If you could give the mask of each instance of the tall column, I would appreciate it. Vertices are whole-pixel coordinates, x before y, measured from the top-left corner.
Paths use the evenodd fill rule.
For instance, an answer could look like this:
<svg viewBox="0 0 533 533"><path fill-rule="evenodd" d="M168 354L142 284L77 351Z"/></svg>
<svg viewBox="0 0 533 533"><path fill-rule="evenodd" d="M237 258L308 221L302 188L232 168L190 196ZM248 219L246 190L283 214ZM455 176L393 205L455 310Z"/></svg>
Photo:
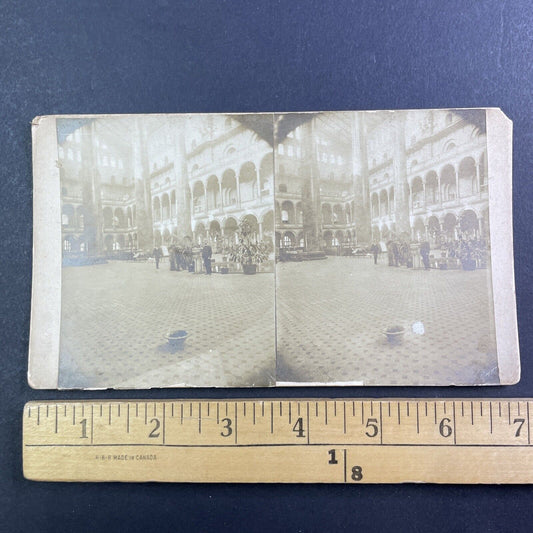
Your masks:
<svg viewBox="0 0 533 533"><path fill-rule="evenodd" d="M409 199L409 189L407 176L405 129L406 111L395 111L392 118L394 131L394 157L393 162L395 189L395 193L396 209L395 213L396 221L396 226L399 236L409 237L411 235L410 222Z"/></svg>
<svg viewBox="0 0 533 533"><path fill-rule="evenodd" d="M145 119L139 117L135 117L131 128L132 162L132 168L135 192L138 244L138 248L145 250L150 250L154 247L152 213L151 206L152 202L147 147L147 136Z"/></svg>
<svg viewBox="0 0 533 533"><path fill-rule="evenodd" d="M368 162L366 133L365 112L351 112L351 134L352 164L352 172L354 183L354 213L352 213L352 218L357 230L357 237L360 242L368 242L372 239L371 230L371 209L369 189ZM379 209L379 200L378 202L378 211Z"/></svg>
<svg viewBox="0 0 533 533"><path fill-rule="evenodd" d="M261 191L261 186L260 165L260 159L259 161L255 161L254 164L256 168L257 188L257 193L260 204L262 200Z"/></svg>
<svg viewBox="0 0 533 533"><path fill-rule="evenodd" d="M82 185L82 200L84 211L84 217L83 240L87 243L88 255L95 256L104 252L103 226L103 220L100 176L97 163L95 121L93 121L84 127L84 133L81 137L81 145L82 163L80 171L80 177Z"/></svg>
<svg viewBox="0 0 533 533"><path fill-rule="evenodd" d="M189 239L192 241L193 235L191 225L191 199L189 189L189 182L185 139L186 133L186 125L187 117L179 116L169 119L170 134L173 140L174 152L174 174L176 186L176 203L177 231L178 240Z"/></svg>
<svg viewBox="0 0 533 533"><path fill-rule="evenodd" d="M303 168L303 174L307 180L303 183L302 192L303 228L306 250L317 250L321 248L322 244L321 200L320 195L320 179L317 161L317 155L316 140L314 134L314 116L308 122L303 125L302 132L305 155L305 162Z"/></svg>

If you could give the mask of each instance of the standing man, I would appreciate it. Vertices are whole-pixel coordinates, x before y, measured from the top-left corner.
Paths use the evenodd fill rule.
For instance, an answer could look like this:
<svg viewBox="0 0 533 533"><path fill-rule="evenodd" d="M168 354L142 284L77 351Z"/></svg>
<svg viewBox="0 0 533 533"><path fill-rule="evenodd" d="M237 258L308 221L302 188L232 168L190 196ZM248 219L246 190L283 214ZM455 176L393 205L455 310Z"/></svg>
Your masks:
<svg viewBox="0 0 533 533"><path fill-rule="evenodd" d="M421 255L425 270L429 270L430 268L429 258L430 250L430 246L429 242L425 241L421 243L420 248L420 255Z"/></svg>
<svg viewBox="0 0 533 533"><path fill-rule="evenodd" d="M374 259L374 263L376 266L377 262L378 256L381 251L381 248L379 244L380 243L374 242L371 247L370 250L372 252Z"/></svg>
<svg viewBox="0 0 533 533"><path fill-rule="evenodd" d="M159 269L159 264L161 256L161 250L159 247L155 247L153 251L153 255L155 260L156 265L156 269Z"/></svg>
<svg viewBox="0 0 533 533"><path fill-rule="evenodd" d="M204 241L204 245L202 251L202 257L206 272L207 275L211 275L211 263L212 249L209 245L207 241Z"/></svg>

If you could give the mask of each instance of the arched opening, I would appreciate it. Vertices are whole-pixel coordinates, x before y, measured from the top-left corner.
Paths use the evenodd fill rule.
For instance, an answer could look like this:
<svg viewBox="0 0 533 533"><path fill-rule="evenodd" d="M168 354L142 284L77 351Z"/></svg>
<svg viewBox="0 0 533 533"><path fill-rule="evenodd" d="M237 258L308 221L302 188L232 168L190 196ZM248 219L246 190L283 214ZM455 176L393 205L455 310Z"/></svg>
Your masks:
<svg viewBox="0 0 533 533"><path fill-rule="evenodd" d="M228 169L223 173L222 178L222 206L231 206L236 205L237 201L237 185L236 176L234 170Z"/></svg>
<svg viewBox="0 0 533 533"><path fill-rule="evenodd" d="M344 214L342 206L340 204L336 204L333 208L333 218L334 224L345 224Z"/></svg>
<svg viewBox="0 0 533 533"><path fill-rule="evenodd" d="M272 185L273 181L273 157L271 153L269 153L261 159L260 168L261 193L266 195L271 193L273 189Z"/></svg>
<svg viewBox="0 0 533 533"><path fill-rule="evenodd" d="M259 238L259 226L257 218L253 215L250 214L243 217L242 222L248 224L250 229L250 234L252 241L256 241L257 243L260 239Z"/></svg>
<svg viewBox="0 0 533 533"><path fill-rule="evenodd" d="M176 191L174 190L172 190L170 198L170 204L171 214L171 218L175 218L176 216L177 211L176 208Z"/></svg>
<svg viewBox="0 0 533 533"><path fill-rule="evenodd" d="M455 240L457 237L456 232L457 220L454 214L449 213L445 215L443 223L443 230L447 239L450 240Z"/></svg>
<svg viewBox="0 0 533 533"><path fill-rule="evenodd" d="M193 190L193 210L194 214L199 214L205 212L206 203L205 202L205 191L203 183L204 182L198 181L194 183Z"/></svg>
<svg viewBox="0 0 533 533"><path fill-rule="evenodd" d="M388 215L388 195L386 190L382 190L380 193L380 212L381 216L386 215Z"/></svg>
<svg viewBox="0 0 533 533"><path fill-rule="evenodd" d="M345 216L346 224L351 224L352 221L351 210L350 204L346 204L345 207Z"/></svg>
<svg viewBox="0 0 533 533"><path fill-rule="evenodd" d="M413 179L411 186L411 192L413 210L424 206L425 202L424 195L424 185L421 177L418 176Z"/></svg>
<svg viewBox="0 0 533 533"><path fill-rule="evenodd" d="M126 213L127 219L127 227L130 228L133 226L132 210L130 206L128 206L127 209Z"/></svg>
<svg viewBox="0 0 533 533"><path fill-rule="evenodd" d="M154 221L161 221L161 203L159 197L155 196L153 200L153 207L152 205L153 217Z"/></svg>
<svg viewBox="0 0 533 533"><path fill-rule="evenodd" d="M196 244L202 244L206 239L206 235L207 235L205 227L202 223L198 223L195 228L194 235Z"/></svg>
<svg viewBox="0 0 533 533"><path fill-rule="evenodd" d="M209 237L212 243L220 244L222 236L221 228L219 222L215 220L212 220L209 226Z"/></svg>
<svg viewBox="0 0 533 533"><path fill-rule="evenodd" d="M237 221L234 218L230 217L224 222L224 236L226 244L232 244L236 243L236 234L238 227Z"/></svg>
<svg viewBox="0 0 533 533"><path fill-rule="evenodd" d="M459 224L462 234L471 238L477 238L479 234L479 223L478 218L476 214L473 210L465 210L460 217Z"/></svg>
<svg viewBox="0 0 533 533"><path fill-rule="evenodd" d="M162 207L162 216L163 220L169 220L170 216L170 202L169 197L167 193L164 193L162 197L161 203Z"/></svg>
<svg viewBox="0 0 533 533"><path fill-rule="evenodd" d="M430 171L426 176L425 195L427 204L430 205L437 203L439 201L438 190L438 177L436 171Z"/></svg>
<svg viewBox="0 0 533 533"><path fill-rule="evenodd" d="M296 240L294 233L293 233L289 231L283 234L283 238L281 243L281 247L284 248L291 248L295 246Z"/></svg>
<svg viewBox="0 0 533 533"><path fill-rule="evenodd" d="M116 208L114 212L114 226L120 228L125 228L126 224L124 212L121 208Z"/></svg>
<svg viewBox="0 0 533 533"><path fill-rule="evenodd" d="M341 231L339 230L335 232L335 241L336 239L335 245L338 246L342 245L344 242L344 233Z"/></svg>
<svg viewBox="0 0 533 533"><path fill-rule="evenodd" d="M441 196L443 201L450 201L456 199L456 177L454 167L451 165L446 165L443 169L441 173Z"/></svg>
<svg viewBox="0 0 533 533"><path fill-rule="evenodd" d="M332 223L332 214L331 205L326 203L325 202L322 206L321 210L322 214L322 221L324 225L331 225Z"/></svg>
<svg viewBox="0 0 533 533"><path fill-rule="evenodd" d="M392 214L395 212L395 204L394 187L391 187L389 190L389 213Z"/></svg>
<svg viewBox="0 0 533 533"><path fill-rule="evenodd" d="M217 176L213 175L208 178L207 185L207 200L209 209L217 209L221 207L220 189L219 182Z"/></svg>
<svg viewBox="0 0 533 533"><path fill-rule="evenodd" d="M284 224L295 224L295 217L294 206L291 201L284 201L281 206L281 222Z"/></svg>
<svg viewBox="0 0 533 533"><path fill-rule="evenodd" d="M245 202L253 200L257 195L257 175L255 165L251 162L245 162L240 170L239 177L240 196L241 202Z"/></svg>
<svg viewBox="0 0 533 533"><path fill-rule="evenodd" d="M460 197L466 197L471 196L477 192L476 166L475 161L472 157L462 159L459 165L458 172L459 194Z"/></svg>
<svg viewBox="0 0 533 533"><path fill-rule="evenodd" d="M116 244L115 249L121 250L125 249L125 235L123 234L118 235L118 236L116 240Z"/></svg>
<svg viewBox="0 0 533 533"><path fill-rule="evenodd" d="M428 220L428 235L431 245L435 245L439 244L440 239L441 229L439 221L436 216L431 216Z"/></svg>
<svg viewBox="0 0 533 533"><path fill-rule="evenodd" d="M371 197L371 206L372 218L376 218L379 217L379 200L378 193L374 192Z"/></svg>
<svg viewBox="0 0 533 533"><path fill-rule="evenodd" d="M426 239L426 229L423 221L419 218L414 221L415 222L413 226L414 239L419 242L425 241Z"/></svg>

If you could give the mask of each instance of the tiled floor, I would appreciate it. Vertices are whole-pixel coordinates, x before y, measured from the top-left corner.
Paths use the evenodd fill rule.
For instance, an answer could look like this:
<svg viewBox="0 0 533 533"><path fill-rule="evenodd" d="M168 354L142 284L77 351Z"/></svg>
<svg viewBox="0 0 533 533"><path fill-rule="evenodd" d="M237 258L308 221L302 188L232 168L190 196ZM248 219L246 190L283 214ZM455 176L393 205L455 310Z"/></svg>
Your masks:
<svg viewBox="0 0 533 533"><path fill-rule="evenodd" d="M110 387L137 388L159 387L186 384L197 386L245 386L273 384L275 368L274 273L249 276L238 274L214 274L210 276L185 272L170 272L168 263L163 263L157 271L153 263L115 262L99 265L63 268L63 277L60 370L60 387L68 388L79 387L103 388ZM171 350L164 336L167 332L183 329L190 334L183 351Z"/></svg>
<svg viewBox="0 0 533 533"><path fill-rule="evenodd" d="M283 381L325 382L354 381L370 385L459 384L498 383L498 374L488 271L436 270L427 271L388 267L384 257L376 267L370 258L330 257L326 260L303 263L279 263L276 270L277 286L277 346L278 356L277 379ZM402 344L390 344L382 333L383 329L398 325L403 326L406 331Z"/></svg>

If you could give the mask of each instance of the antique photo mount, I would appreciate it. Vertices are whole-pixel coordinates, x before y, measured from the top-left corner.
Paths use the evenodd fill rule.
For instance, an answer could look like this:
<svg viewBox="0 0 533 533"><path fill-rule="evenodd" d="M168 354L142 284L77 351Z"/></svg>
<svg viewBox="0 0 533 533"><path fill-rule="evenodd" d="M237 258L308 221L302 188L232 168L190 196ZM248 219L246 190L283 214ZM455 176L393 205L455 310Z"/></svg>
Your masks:
<svg viewBox="0 0 533 533"><path fill-rule="evenodd" d="M441 382L438 378L417 382L416 377L404 383L386 379L381 382L372 382L359 375L343 375L341 379L323 379L324 373L301 379L285 379L279 375L279 335L275 334L274 304L274 296L279 300L281 262L275 262L275 274L262 273L260 277L272 277L272 304L271 308L272 320L272 350L269 346L265 352L272 361L270 368L263 367L261 376L253 376L247 381L233 374L233 380L212 378L222 372L220 367L213 367L213 372L195 381L186 376L179 380L169 382L161 379L162 371L149 372L141 379L136 381L137 377L104 382L79 380L68 383L60 378L60 364L62 308L62 257L64 249L62 210L62 190L58 151L58 121L117 120L128 118L159 117L163 120L174 120L181 115L134 115L128 116L82 115L37 117L32 124L34 179L34 240L32 302L28 379L30 385L37 389L73 388L94 389L117 388L143 388L185 386L241 386L366 385L454 385L513 384L519 380L520 371L514 281L512 231L512 122L498 109L486 109L487 169L490 233L490 274L498 373L498 380L452 381ZM251 129L259 129L259 137L272 135L273 166L272 171L271 200L276 219L275 227L269 237L274 241L281 237L280 231L281 206L274 208L276 202L282 203L283 193L279 194L279 163L279 146L291 131L289 119L284 126L284 117L294 116L298 125L308 123L310 117L321 113L258 113L246 115L235 114L235 118L245 117L241 124ZM261 161L255 163L257 191L253 192L253 199L261 200ZM263 117L258 128L250 127L250 117ZM379 112L337 112L371 115ZM227 118L234 114L214 114L213 117ZM279 260L279 242L275 242L278 253ZM273 345L278 342L278 354ZM242 209L241 216L250 212ZM280 132L279 127L284 127L288 130ZM206 190L204 201L209 202ZM125 245L117 243L118 250ZM278 329L280 328L280 317L278 313ZM75 365L71 370L76 373Z"/></svg>

